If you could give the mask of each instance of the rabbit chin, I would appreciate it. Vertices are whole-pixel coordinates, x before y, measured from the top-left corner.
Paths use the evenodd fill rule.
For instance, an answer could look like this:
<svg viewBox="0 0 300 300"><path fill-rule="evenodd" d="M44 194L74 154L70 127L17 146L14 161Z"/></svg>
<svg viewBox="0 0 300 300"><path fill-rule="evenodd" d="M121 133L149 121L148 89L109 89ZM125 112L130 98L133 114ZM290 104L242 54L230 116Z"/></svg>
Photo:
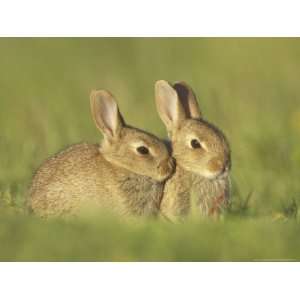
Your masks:
<svg viewBox="0 0 300 300"><path fill-rule="evenodd" d="M200 169L202 170L197 170L195 171L194 169L194 172L201 176L210 180L213 180L219 178L219 176L223 173L221 172L212 172L206 169Z"/></svg>
<svg viewBox="0 0 300 300"><path fill-rule="evenodd" d="M161 183L165 181L170 178L173 173L174 173L173 170L169 170L167 171L162 172L146 173L138 173L141 175L150 178L155 181L157 182L161 182Z"/></svg>
<svg viewBox="0 0 300 300"><path fill-rule="evenodd" d="M206 168L205 168L198 166L198 168L194 165L186 165L188 164L182 165L178 163L177 164L178 166L179 164L181 168L189 172L207 179L212 180L216 179L223 173L221 172L213 172Z"/></svg>

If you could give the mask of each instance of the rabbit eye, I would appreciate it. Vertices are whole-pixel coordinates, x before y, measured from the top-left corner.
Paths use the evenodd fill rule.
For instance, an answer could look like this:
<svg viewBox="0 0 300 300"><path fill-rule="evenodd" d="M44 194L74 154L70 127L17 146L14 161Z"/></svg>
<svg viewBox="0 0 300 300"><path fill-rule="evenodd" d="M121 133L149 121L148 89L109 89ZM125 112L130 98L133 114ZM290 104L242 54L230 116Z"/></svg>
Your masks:
<svg viewBox="0 0 300 300"><path fill-rule="evenodd" d="M138 154L139 153L143 155L145 155L149 154L149 149L144 146L139 146L141 147L137 147Z"/></svg>
<svg viewBox="0 0 300 300"><path fill-rule="evenodd" d="M192 139L191 142L191 146L194 150L195 149L201 148L201 146L200 142L196 139Z"/></svg>

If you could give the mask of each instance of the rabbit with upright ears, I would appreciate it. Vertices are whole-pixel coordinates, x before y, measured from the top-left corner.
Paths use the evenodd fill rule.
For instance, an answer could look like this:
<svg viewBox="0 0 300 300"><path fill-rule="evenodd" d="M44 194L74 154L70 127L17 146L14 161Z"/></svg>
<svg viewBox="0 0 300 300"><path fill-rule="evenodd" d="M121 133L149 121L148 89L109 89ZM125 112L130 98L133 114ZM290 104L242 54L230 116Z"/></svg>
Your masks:
<svg viewBox="0 0 300 300"><path fill-rule="evenodd" d="M43 217L73 215L80 213L82 207L101 207L126 216L156 216L159 212L159 204L163 193L164 181L174 172L174 161L164 143L156 137L139 129L126 125L119 111L117 103L111 93L105 90L92 91L90 98L92 115L97 127L102 133L104 137L100 145L87 144L85 143L74 145L61 152L49 159L39 168L34 177L30 188L28 204L33 212Z"/></svg>
<svg viewBox="0 0 300 300"><path fill-rule="evenodd" d="M222 209L228 204L230 183L229 178L229 172L231 164L230 151L228 142L224 135L217 127L203 119L195 94L189 86L183 82L177 82L173 86L166 81L162 80L156 82L155 87L155 96L157 108L159 115L167 129L173 156L176 161L176 170L172 177L168 180L165 186L163 198L161 204L161 213L174 221L183 220L188 216L195 212L203 216L214 215L219 215Z"/></svg>

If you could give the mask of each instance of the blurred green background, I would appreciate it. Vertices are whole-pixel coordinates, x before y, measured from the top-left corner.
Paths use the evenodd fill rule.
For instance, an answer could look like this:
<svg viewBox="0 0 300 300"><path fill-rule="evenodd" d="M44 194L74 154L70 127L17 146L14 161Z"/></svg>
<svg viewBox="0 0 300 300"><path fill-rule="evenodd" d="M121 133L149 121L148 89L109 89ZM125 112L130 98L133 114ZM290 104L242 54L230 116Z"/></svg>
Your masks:
<svg viewBox="0 0 300 300"><path fill-rule="evenodd" d="M164 260L179 261L289 259L300 260L300 228L297 217L300 194L300 39L296 38L243 38L0 38L0 260L122 260ZM148 130L161 137L166 136L165 129L156 112L154 102L154 82L160 79L171 81L184 80L194 88L202 110L207 119L222 129L231 143L233 164L232 173L233 185L232 206L221 222L205 220L194 220L182 225L177 225L146 221L136 224L121 224L117 219L105 217L91 220L66 221L54 220L46 222L27 215L23 208L27 188L34 171L44 159L68 145L82 141L97 142L101 138L92 121L89 109L89 92L96 87L110 90L118 100L122 113L129 124Z"/></svg>

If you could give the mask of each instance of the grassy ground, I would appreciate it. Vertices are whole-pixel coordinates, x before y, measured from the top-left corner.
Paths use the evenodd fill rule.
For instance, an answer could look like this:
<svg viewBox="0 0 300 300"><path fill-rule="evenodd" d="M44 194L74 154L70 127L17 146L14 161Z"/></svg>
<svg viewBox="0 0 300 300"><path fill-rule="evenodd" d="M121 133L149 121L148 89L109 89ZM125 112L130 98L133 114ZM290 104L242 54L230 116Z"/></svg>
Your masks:
<svg viewBox="0 0 300 300"><path fill-rule="evenodd" d="M0 44L0 260L127 260L134 261L145 260L190 261L223 260L300 259L300 228L297 218L298 207L300 199L300 143L300 39L54 39L2 39ZM157 222L142 222L138 224L121 224L117 219L105 217L96 219L65 222L57 220L45 222L28 215L22 210L27 188L33 172L44 159L67 145L83 141L97 142L101 138L90 117L88 98L91 89L103 87L112 91L118 100L123 113L130 124L143 128L160 136L165 136L165 129L155 110L153 94L154 82L159 79L174 80L184 80L192 85L199 97L200 106L208 119L223 129L232 146L233 168L232 172L233 184L232 207L222 222L203 221L192 221L182 225L174 225Z"/></svg>

